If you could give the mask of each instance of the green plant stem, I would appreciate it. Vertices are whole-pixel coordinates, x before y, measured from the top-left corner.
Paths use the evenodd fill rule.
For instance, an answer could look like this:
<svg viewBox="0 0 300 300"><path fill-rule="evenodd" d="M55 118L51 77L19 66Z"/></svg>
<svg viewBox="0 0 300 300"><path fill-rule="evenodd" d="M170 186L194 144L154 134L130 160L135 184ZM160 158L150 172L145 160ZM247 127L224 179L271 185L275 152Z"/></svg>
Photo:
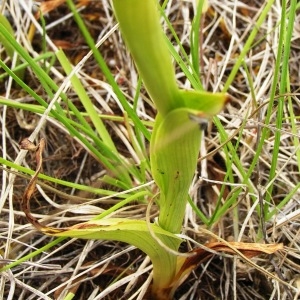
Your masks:
<svg viewBox="0 0 300 300"><path fill-rule="evenodd" d="M122 35L129 49L146 88L160 113L164 116L171 110L177 107L181 100L178 92L178 88L176 82L174 69L169 51L167 47L162 29L159 21L159 12L156 0L139 1L133 0L114 0L113 3L115 14L119 22Z"/></svg>

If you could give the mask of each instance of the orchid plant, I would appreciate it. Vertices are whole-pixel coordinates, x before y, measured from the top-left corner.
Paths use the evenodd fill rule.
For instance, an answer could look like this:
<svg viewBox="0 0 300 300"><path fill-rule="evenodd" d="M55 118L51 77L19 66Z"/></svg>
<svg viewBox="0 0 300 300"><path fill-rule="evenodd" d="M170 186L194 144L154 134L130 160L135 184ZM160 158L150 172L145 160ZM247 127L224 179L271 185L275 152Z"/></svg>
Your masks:
<svg viewBox="0 0 300 300"><path fill-rule="evenodd" d="M228 99L227 95L223 93L214 93L198 90L184 90L179 88L176 81L175 71L167 41L160 22L160 10L157 0L112 0L115 15L123 38L131 54L146 89L157 109L157 113L150 143L150 159L152 176L159 189L159 193L155 199L159 209L158 221L115 218L99 216L87 222L60 229L42 225L30 212L29 201L34 191L38 175L41 169L44 144L44 139L36 146L28 141L22 145L23 149L36 151L37 169L24 194L22 202L23 209L29 221L39 230L48 235L64 237L73 237L85 239L101 239L122 241L136 246L149 256L153 265L153 283L151 287L151 299L172 299L175 291L197 264L196 253L184 254L178 252L179 247L183 240L178 236L181 230L188 198L190 186L197 166L202 128L210 118L220 112Z"/></svg>

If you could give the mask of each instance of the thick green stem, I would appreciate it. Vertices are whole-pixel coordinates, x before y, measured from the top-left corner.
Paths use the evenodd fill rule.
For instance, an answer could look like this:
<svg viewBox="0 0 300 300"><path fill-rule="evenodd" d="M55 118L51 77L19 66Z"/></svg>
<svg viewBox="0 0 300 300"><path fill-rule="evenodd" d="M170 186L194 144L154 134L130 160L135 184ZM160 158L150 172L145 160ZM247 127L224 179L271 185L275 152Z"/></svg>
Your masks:
<svg viewBox="0 0 300 300"><path fill-rule="evenodd" d="M142 78L147 91L154 102L159 112L164 116L171 110L177 107L182 105L182 100L177 88L174 69L171 58L160 23L159 18L158 4L157 0L113 0L114 11L120 26L120 30L133 58L139 72Z"/></svg>

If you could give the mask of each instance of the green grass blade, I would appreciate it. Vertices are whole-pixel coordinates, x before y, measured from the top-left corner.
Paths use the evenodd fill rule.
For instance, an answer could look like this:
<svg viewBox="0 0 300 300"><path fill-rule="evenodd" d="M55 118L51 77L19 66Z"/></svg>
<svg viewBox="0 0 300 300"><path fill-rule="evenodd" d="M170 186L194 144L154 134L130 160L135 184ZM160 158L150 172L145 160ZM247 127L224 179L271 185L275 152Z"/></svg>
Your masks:
<svg viewBox="0 0 300 300"><path fill-rule="evenodd" d="M111 138L106 128L94 107L92 103L83 86L75 73L70 79L72 84L73 88L81 101L92 121L94 125L96 130L100 136L103 142L115 153L117 153L114 143ZM56 55L59 61L67 74L68 76L72 71L72 67L67 58L62 50L61 50L56 53Z"/></svg>
<svg viewBox="0 0 300 300"><path fill-rule="evenodd" d="M124 96L109 69L104 59L98 49L97 49L93 40L82 19L78 13L74 4L72 0L67 0L68 5L73 14L74 18L84 37L91 50L93 51L93 54L104 75L107 79L109 84L111 85L114 92L118 98L124 109L128 114L137 129L138 128L143 134L147 140L150 140L150 133L138 117L136 113L129 104L127 100Z"/></svg>
<svg viewBox="0 0 300 300"><path fill-rule="evenodd" d="M246 55L249 51L254 40L258 32L258 31L266 17L272 7L274 0L268 0L258 19L254 25L252 30L241 52L230 73L222 91L227 92L235 77Z"/></svg>
<svg viewBox="0 0 300 300"><path fill-rule="evenodd" d="M0 268L0 272L3 272L13 268L21 264L22 263L27 261L44 252L55 246L67 238L65 237L58 237L56 239L44 246L19 259Z"/></svg>

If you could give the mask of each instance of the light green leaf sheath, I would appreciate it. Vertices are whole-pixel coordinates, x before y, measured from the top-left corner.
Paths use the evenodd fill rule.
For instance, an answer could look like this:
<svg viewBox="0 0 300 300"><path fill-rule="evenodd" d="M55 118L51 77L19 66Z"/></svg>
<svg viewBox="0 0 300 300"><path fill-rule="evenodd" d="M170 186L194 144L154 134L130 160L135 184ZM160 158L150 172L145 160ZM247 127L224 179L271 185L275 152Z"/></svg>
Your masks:
<svg viewBox="0 0 300 300"><path fill-rule="evenodd" d="M180 231L182 221L185 212L185 208L189 187L196 168L200 142L200 133L199 124L190 120L190 111L185 108L180 108L172 111L163 119L159 114L156 119L154 130L151 141L151 168L153 177L160 189L160 197L158 203L160 207L159 224L168 231L176 233Z"/></svg>
<svg viewBox="0 0 300 300"><path fill-rule="evenodd" d="M190 108L179 108L171 111L163 118L159 113L156 119L151 139L150 148L151 168L153 177L160 189L161 194L158 203L160 207L159 223L161 227L171 232L176 233L180 232L181 227L184 216L186 203L190 185L196 169L200 144L201 132L200 128L207 118L220 110L223 106L226 99L223 94L210 94L210 99L206 93L201 93L194 91L181 91Z"/></svg>

